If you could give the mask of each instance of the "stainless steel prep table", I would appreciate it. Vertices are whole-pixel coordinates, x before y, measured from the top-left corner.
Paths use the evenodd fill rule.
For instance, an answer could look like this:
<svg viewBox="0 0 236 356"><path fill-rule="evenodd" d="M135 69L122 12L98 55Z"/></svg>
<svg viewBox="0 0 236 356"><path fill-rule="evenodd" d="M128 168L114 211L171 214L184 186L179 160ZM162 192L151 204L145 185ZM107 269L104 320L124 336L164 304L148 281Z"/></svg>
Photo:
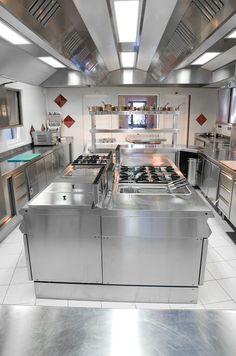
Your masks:
<svg viewBox="0 0 236 356"><path fill-rule="evenodd" d="M231 356L236 354L236 311L167 310L161 311L147 310L101 309L50 307L6 306L0 306L0 355L5 356L42 356L46 355L69 356L158 356Z"/></svg>

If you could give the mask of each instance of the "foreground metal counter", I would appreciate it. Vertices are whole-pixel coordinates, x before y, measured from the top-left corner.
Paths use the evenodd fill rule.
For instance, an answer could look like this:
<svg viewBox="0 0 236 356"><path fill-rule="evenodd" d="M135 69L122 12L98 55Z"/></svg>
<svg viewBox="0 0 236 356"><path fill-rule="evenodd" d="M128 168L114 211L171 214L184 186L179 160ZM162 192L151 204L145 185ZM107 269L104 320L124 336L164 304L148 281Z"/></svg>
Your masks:
<svg viewBox="0 0 236 356"><path fill-rule="evenodd" d="M236 311L230 311L166 310L162 311L146 310L106 309L89 309L48 307L0 306L0 355L5 356L42 356L46 355L55 356L78 356L158 356L231 356L236 354Z"/></svg>

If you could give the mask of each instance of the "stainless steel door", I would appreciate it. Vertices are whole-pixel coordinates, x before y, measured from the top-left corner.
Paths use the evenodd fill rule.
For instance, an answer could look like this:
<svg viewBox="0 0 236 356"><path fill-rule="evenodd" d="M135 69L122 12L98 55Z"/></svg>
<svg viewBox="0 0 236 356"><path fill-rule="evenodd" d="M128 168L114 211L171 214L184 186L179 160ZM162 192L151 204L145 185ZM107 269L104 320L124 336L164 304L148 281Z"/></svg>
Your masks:
<svg viewBox="0 0 236 356"><path fill-rule="evenodd" d="M218 189L220 172L220 168L216 165L211 162L210 163L211 167L208 182L208 189L207 196L210 201L214 204L216 203L218 196Z"/></svg>
<svg viewBox="0 0 236 356"><path fill-rule="evenodd" d="M230 101L231 89L227 88L222 88L218 90L217 111L217 117L216 122L219 123L227 124L228 122L229 117Z"/></svg>
<svg viewBox="0 0 236 356"><path fill-rule="evenodd" d="M102 245L103 267L103 284L110 284L133 285L167 285L171 286L176 285L181 286L198 285L200 266L202 240L197 238L197 220L191 219L163 219L135 217L102 217L102 226L103 236Z"/></svg>
<svg viewBox="0 0 236 356"><path fill-rule="evenodd" d="M208 190L210 185L209 180L210 180L211 164L208 160L204 159L202 169L202 178L201 189L203 193L207 196L208 194Z"/></svg>
<svg viewBox="0 0 236 356"><path fill-rule="evenodd" d="M232 91L231 101L230 110L229 123L234 124L236 124L236 88L233 88Z"/></svg>
<svg viewBox="0 0 236 356"><path fill-rule="evenodd" d="M35 209L34 213L30 213L29 220L27 223L29 233L27 234L33 279L37 281L66 282L89 283L102 283L101 252L100 223L100 217L89 214L89 210L81 211L74 209L66 209L51 210L46 208L39 211Z"/></svg>
<svg viewBox="0 0 236 356"><path fill-rule="evenodd" d="M236 182L234 182L233 187L233 192L231 204L230 215L230 220L232 224L236 227Z"/></svg>
<svg viewBox="0 0 236 356"><path fill-rule="evenodd" d="M1 172L0 173L0 225L2 220L6 215L6 208L4 196L3 189L2 181Z"/></svg>

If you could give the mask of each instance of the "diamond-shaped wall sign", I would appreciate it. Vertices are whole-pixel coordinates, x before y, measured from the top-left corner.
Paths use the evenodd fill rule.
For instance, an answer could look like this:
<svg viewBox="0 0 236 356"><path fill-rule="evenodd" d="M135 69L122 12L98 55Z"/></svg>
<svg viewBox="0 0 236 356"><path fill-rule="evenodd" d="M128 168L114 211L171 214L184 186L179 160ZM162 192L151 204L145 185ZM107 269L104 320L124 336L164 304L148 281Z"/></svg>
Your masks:
<svg viewBox="0 0 236 356"><path fill-rule="evenodd" d="M202 114L200 114L196 119L196 120L199 124L200 125L202 126L207 120L207 118Z"/></svg>
<svg viewBox="0 0 236 356"><path fill-rule="evenodd" d="M63 120L65 127L66 125L69 129L75 122L75 121L72 117L68 115L69 116L65 116L67 117Z"/></svg>
<svg viewBox="0 0 236 356"><path fill-rule="evenodd" d="M57 96L54 101L59 107L62 107L67 101L67 100L64 96L60 94L60 95Z"/></svg>

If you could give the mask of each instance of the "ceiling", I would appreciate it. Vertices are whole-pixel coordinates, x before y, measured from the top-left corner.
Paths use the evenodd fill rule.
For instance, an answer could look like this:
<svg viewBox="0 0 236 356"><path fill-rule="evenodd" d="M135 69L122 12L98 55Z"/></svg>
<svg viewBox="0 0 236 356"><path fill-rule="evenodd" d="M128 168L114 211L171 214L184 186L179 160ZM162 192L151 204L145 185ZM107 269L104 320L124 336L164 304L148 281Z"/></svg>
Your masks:
<svg viewBox="0 0 236 356"><path fill-rule="evenodd" d="M137 41L132 44L119 44L114 16L113 0L63 0L0 0L0 17L32 42L32 46L24 47L16 47L0 39L0 74L19 80L47 86L122 85L200 85L211 85L215 78L221 78L219 85L223 84L222 75L212 75L219 72L224 67L235 61L236 55L236 40L225 40L224 37L236 27L236 0L140 0L140 10ZM134 69L121 68L119 52L125 49L129 51L134 50L138 54ZM39 63L38 54L51 55L65 65L67 69L61 70L56 70L43 63ZM191 66L192 62L207 50L223 52L218 56L202 66ZM29 63L29 70L19 74L19 67L16 58L20 58L20 63ZM224 71L230 78L225 77L225 81L234 77L235 71Z"/></svg>

